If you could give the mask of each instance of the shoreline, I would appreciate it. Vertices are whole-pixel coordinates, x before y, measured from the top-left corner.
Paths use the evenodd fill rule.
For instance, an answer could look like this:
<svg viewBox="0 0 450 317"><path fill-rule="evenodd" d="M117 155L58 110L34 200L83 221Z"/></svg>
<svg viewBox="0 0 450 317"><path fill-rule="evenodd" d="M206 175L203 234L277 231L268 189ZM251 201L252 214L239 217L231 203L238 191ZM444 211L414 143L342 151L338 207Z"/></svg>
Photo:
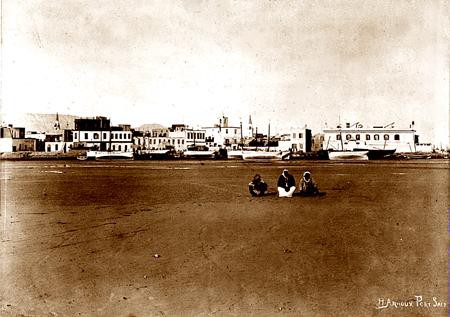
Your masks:
<svg viewBox="0 0 450 317"><path fill-rule="evenodd" d="M23 152L1 153L0 156L0 161L31 161L54 160L58 160L62 161L69 160L77 160L77 157L86 154L82 151L78 151L74 152L60 153L38 152ZM425 153L430 157L424 158L419 158L409 157L406 155L413 155L416 153L399 153L392 156L380 159L369 160L372 161L406 161L441 160L447 160L449 159L447 155L438 153ZM241 160L222 158L201 159L183 158L150 159L135 159L133 160L146 161L185 161L189 160L200 161L208 160L237 161L241 161ZM327 159L319 159L316 157L303 156L305 157L292 158L284 161L330 161ZM350 162L350 160L342 160L339 162Z"/></svg>

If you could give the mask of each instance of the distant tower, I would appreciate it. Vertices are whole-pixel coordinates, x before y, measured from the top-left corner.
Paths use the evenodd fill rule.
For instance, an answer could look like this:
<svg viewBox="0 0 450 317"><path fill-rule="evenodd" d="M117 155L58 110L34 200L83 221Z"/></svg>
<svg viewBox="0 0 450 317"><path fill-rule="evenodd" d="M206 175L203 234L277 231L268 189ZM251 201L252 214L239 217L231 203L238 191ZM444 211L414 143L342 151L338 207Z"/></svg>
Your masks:
<svg viewBox="0 0 450 317"><path fill-rule="evenodd" d="M251 116L250 114L249 117L248 128L247 133L249 137L253 137L253 126Z"/></svg>
<svg viewBox="0 0 450 317"><path fill-rule="evenodd" d="M60 114L56 113L56 119L54 123L54 129L55 131L59 131L60 129L59 115Z"/></svg>

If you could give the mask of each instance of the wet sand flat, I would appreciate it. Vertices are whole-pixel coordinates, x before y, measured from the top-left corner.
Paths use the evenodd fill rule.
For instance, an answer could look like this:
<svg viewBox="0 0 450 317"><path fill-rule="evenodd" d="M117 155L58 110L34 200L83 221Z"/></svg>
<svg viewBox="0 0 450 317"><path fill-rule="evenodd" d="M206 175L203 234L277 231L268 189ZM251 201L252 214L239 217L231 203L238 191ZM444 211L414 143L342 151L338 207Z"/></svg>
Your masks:
<svg viewBox="0 0 450 317"><path fill-rule="evenodd" d="M447 302L447 283L448 161L370 162L350 163L305 161L272 163L228 161L33 162L1 162L1 256L0 316L270 316L279 315L302 316L448 316L446 307L418 307L390 307L378 309L380 298L406 302L420 294L425 302ZM254 173L260 173L273 193L279 173L287 166L298 182L303 171L309 170L326 195L322 197L296 197L285 199L271 195L260 198L249 197L247 185Z"/></svg>

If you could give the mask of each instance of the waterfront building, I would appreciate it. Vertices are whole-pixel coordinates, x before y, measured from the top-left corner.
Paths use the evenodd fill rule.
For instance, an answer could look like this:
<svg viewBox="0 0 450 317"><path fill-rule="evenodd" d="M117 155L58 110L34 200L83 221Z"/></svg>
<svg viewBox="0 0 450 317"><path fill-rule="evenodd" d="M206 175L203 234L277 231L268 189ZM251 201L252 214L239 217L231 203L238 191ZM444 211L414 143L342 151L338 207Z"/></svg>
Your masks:
<svg viewBox="0 0 450 317"><path fill-rule="evenodd" d="M132 146L133 142L132 137L132 133L130 125L111 126L108 118L99 116L94 118L79 118L75 119L75 128L73 132L73 148L81 148L95 150L106 151L110 150L115 151L123 151L125 152L132 151Z"/></svg>
<svg viewBox="0 0 450 317"><path fill-rule="evenodd" d="M223 116L219 121L219 124L216 124L212 127L204 127L205 133L205 140L206 146L212 149L217 150L224 147L233 150L237 149L241 146L243 141L242 128L241 126L230 126L228 122L228 117ZM250 128L253 134L253 126L249 126L249 130ZM250 119L250 125L251 123L251 117Z"/></svg>
<svg viewBox="0 0 450 317"><path fill-rule="evenodd" d="M354 124L346 123L345 126L339 125L335 128L327 128L323 130L324 134L324 150L352 150L355 148L395 149L397 153L409 153L421 150L431 151L431 143L426 146L419 146L419 138L414 127L414 122L407 128L396 128L394 123L382 126L365 127L358 122Z"/></svg>
<svg viewBox="0 0 450 317"><path fill-rule="evenodd" d="M55 133L49 133L45 135L44 144L44 148L45 152L65 153L71 149L73 145L73 134L72 130L66 129Z"/></svg>
<svg viewBox="0 0 450 317"><path fill-rule="evenodd" d="M325 137L323 133L318 133L312 136L312 145L311 150L314 152L318 152L323 150L324 148L324 143Z"/></svg>
<svg viewBox="0 0 450 317"><path fill-rule="evenodd" d="M278 149L282 151L301 152L311 152L311 145L312 141L311 130L306 128L291 128L289 132L281 134L278 143Z"/></svg>
<svg viewBox="0 0 450 317"><path fill-rule="evenodd" d="M206 144L205 139L206 129L195 129L188 126L184 124L173 124L169 130L169 137L172 147L177 151L184 151L188 149L188 147L197 146L205 146Z"/></svg>
<svg viewBox="0 0 450 317"><path fill-rule="evenodd" d="M156 128L152 129L145 134L144 141L144 145L147 149L156 150L163 150L173 148L175 148L175 143L171 138L169 134L171 129L163 127L161 128Z"/></svg>
<svg viewBox="0 0 450 317"><path fill-rule="evenodd" d="M36 140L32 139L25 138L25 128L21 127L14 127L10 125L0 127L0 153L6 153L26 151L36 151Z"/></svg>

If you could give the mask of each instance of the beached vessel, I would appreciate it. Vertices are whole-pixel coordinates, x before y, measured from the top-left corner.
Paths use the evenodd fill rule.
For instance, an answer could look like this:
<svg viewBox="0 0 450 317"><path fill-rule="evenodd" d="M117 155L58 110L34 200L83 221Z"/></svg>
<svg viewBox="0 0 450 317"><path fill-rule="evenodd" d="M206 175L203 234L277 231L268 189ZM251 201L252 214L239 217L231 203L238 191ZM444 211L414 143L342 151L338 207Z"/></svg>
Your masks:
<svg viewBox="0 0 450 317"><path fill-rule="evenodd" d="M230 159L243 159L243 150L231 150L227 151L227 158Z"/></svg>
<svg viewBox="0 0 450 317"><path fill-rule="evenodd" d="M207 159L214 158L216 153L215 151L211 150L210 151L208 147L201 145L202 146L197 145L197 146L188 147L188 149L183 152L183 157L187 158L200 159Z"/></svg>
<svg viewBox="0 0 450 317"><path fill-rule="evenodd" d="M369 148L354 148L353 151L368 151L367 155L369 160L382 159L389 156L394 154L396 150L395 148L391 149L387 149Z"/></svg>
<svg viewBox="0 0 450 317"><path fill-rule="evenodd" d="M282 160L289 159L290 152L274 151L242 151L242 159L245 160Z"/></svg>
<svg viewBox="0 0 450 317"><path fill-rule="evenodd" d="M329 150L328 155L330 160L368 160L368 152L367 150L363 151L333 151Z"/></svg>
<svg viewBox="0 0 450 317"><path fill-rule="evenodd" d="M133 158L133 154L132 152L112 151L88 151L85 157L76 157L80 160L114 160L118 159L127 160L132 160Z"/></svg>
<svg viewBox="0 0 450 317"><path fill-rule="evenodd" d="M427 153L410 153L412 154L407 154L405 155L407 159L431 159L431 154Z"/></svg>
<svg viewBox="0 0 450 317"><path fill-rule="evenodd" d="M141 150L137 151L134 155L135 160L162 160L174 158L175 154L173 150L167 149L165 150Z"/></svg>

